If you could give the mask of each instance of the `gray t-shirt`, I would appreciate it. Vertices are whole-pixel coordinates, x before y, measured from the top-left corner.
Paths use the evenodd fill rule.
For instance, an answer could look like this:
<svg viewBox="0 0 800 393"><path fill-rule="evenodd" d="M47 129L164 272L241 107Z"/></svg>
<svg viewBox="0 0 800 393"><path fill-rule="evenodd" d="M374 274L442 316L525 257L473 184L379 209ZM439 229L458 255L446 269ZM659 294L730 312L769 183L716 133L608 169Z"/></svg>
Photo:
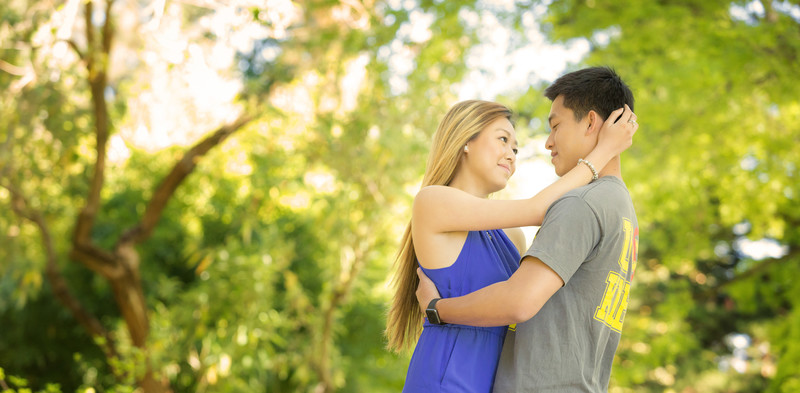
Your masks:
<svg viewBox="0 0 800 393"><path fill-rule="evenodd" d="M554 294L534 317L509 329L504 343L493 392L559 392L607 392L611 369L628 303L630 285L636 266L638 239L638 222L628 190L620 178L608 175L588 185L568 192L548 209L543 223L526 255L537 257L555 271L566 284Z"/></svg>

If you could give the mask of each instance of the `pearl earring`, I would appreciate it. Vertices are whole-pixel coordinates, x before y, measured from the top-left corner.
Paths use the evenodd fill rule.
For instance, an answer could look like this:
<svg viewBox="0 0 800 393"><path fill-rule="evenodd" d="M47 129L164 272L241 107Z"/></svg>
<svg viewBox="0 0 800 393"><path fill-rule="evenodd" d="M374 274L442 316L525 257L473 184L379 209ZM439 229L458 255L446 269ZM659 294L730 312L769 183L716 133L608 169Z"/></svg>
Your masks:
<svg viewBox="0 0 800 393"><path fill-rule="evenodd" d="M469 152L468 147L466 144L464 147L464 152L467 153Z"/></svg>

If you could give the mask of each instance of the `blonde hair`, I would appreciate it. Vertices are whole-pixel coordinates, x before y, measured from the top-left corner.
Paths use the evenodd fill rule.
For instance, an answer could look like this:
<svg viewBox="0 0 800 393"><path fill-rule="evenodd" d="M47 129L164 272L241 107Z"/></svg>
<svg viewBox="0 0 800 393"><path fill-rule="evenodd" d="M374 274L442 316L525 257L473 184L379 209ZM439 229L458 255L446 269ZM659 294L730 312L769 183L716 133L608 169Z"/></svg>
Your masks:
<svg viewBox="0 0 800 393"><path fill-rule="evenodd" d="M502 117L511 120L512 111L499 103L475 100L469 100L454 104L441 121L434 136L421 187L432 185L449 185L455 174L464 151L464 146L495 120ZM401 241L401 246L394 264L395 274L392 281L395 291L388 314L386 332L389 348L397 352L409 348L418 338L422 328L423 317L415 294L419 281L416 271L418 264L411 234L410 220Z"/></svg>

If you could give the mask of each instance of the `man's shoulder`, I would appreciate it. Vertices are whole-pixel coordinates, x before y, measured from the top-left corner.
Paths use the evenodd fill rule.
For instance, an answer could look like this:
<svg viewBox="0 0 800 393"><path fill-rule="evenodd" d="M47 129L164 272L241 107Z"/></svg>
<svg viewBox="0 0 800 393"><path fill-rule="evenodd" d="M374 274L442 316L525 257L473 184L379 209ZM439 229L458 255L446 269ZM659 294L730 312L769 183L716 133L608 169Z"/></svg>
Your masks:
<svg viewBox="0 0 800 393"><path fill-rule="evenodd" d="M626 185L619 177L613 176L605 176L585 185L572 190L564 194L561 198L577 198L590 203L607 202L613 201L619 198L631 198Z"/></svg>
<svg viewBox="0 0 800 393"><path fill-rule="evenodd" d="M591 212L590 216L598 216L613 212L630 214L633 209L633 203L625 183L619 177L605 176L589 184L572 190L566 193L548 208L547 215L578 217Z"/></svg>

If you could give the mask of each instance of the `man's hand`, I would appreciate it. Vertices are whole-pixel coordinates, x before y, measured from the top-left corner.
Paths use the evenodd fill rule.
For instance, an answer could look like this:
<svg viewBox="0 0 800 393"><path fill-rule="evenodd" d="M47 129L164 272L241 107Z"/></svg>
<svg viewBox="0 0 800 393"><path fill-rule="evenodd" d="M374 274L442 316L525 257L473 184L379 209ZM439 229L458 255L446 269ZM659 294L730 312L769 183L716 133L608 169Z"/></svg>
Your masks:
<svg viewBox="0 0 800 393"><path fill-rule="evenodd" d="M421 311L424 316L427 305L435 298L441 297L435 285L424 273L421 268L417 268L417 274L420 280L420 282L416 291L416 295Z"/></svg>

